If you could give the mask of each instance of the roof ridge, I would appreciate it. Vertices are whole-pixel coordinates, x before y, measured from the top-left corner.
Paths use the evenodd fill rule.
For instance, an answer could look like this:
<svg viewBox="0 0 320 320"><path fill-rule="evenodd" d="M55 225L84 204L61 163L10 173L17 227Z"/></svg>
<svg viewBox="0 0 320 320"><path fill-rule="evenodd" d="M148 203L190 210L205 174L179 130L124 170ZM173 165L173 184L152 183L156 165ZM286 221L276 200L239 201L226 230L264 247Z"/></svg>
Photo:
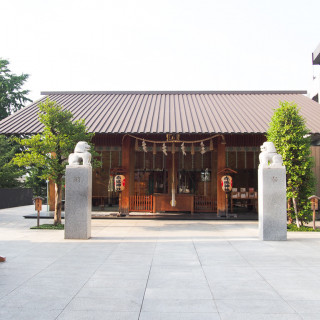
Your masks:
<svg viewBox="0 0 320 320"><path fill-rule="evenodd" d="M42 91L40 95L52 95L75 94L79 94L77 95L84 94L307 94L307 90L267 90L263 91L257 90L258 91L253 90L233 91L208 91L204 90L192 91L187 91L180 90L182 91Z"/></svg>

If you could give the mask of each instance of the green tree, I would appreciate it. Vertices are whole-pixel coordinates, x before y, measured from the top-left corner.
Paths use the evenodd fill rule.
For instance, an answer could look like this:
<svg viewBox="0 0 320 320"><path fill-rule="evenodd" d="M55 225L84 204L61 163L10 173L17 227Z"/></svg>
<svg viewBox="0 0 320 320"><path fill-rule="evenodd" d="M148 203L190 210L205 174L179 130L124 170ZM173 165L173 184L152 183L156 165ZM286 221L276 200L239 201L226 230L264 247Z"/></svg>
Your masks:
<svg viewBox="0 0 320 320"><path fill-rule="evenodd" d="M26 80L28 79L29 75L27 74L16 75L11 73L10 69L8 68L9 62L6 60L0 59L0 121L12 113L22 108L26 102L31 102L33 101L26 97L30 90L23 90L22 87Z"/></svg>
<svg viewBox="0 0 320 320"><path fill-rule="evenodd" d="M33 192L33 194L36 198L36 196L47 197L47 186L46 181L41 178L43 174L43 172L42 168L36 167L32 167L27 170L27 174L26 176L24 185L29 188L32 188Z"/></svg>
<svg viewBox="0 0 320 320"><path fill-rule="evenodd" d="M19 170L17 166L11 163L11 160L14 156L19 150L19 144L12 139L7 137L4 135L0 135L0 151L1 149L0 156L0 188L9 188L20 187L21 183L17 179L23 175L23 170Z"/></svg>
<svg viewBox="0 0 320 320"><path fill-rule="evenodd" d="M55 203L54 224L61 224L62 193L62 189L64 182L65 169L67 164L67 159L70 153L72 153L77 142L82 141L90 142L94 134L88 133L83 120L72 121L73 116L71 112L67 110L63 110L59 104L48 99L44 102L39 104L39 120L44 126L43 132L24 139L17 139L26 150L16 156L12 161L19 166L36 167L42 170L41 178L45 180L49 178L55 182Z"/></svg>
<svg viewBox="0 0 320 320"><path fill-rule="evenodd" d="M298 229L303 223L311 220L311 215L310 204L307 198L314 193L315 179L312 171L313 163L310 150L311 144L311 139L303 117L299 113L299 109L296 104L287 102L280 102L280 107L276 109L270 123L267 133L268 140L273 142L276 148L278 153L282 155L284 165L286 166L287 178L287 198L292 207L288 211L288 217L291 223L295 218Z"/></svg>

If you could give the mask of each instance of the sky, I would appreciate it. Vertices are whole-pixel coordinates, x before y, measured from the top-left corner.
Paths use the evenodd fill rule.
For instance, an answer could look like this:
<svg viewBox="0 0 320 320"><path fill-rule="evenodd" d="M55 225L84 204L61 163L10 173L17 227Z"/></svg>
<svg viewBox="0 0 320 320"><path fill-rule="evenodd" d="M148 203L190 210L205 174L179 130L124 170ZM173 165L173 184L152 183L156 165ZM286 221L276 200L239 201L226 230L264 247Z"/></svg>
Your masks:
<svg viewBox="0 0 320 320"><path fill-rule="evenodd" d="M1 0L0 40L0 58L10 60L10 70L17 74L26 73L31 75L23 88L31 90L29 96L32 100L40 99L40 91L79 91L194 90L307 90L311 85L313 74L320 74L319 67L313 67L311 55L320 42L320 0L270 0L266 1L250 0L135 0Z"/></svg>

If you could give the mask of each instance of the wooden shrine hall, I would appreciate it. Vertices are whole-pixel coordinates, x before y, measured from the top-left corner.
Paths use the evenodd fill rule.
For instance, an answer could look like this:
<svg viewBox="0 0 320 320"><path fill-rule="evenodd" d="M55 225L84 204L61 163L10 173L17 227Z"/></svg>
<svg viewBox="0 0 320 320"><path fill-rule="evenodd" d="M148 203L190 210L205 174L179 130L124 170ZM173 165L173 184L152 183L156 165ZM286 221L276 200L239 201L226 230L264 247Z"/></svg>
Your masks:
<svg viewBox="0 0 320 320"><path fill-rule="evenodd" d="M266 141L265 134L274 111L279 105L279 101L295 102L306 120L314 141L313 153L318 152L320 114L319 104L306 97L304 91L176 91L145 92L42 92L42 98L0 122L0 134L33 134L41 131L42 127L37 118L38 109L37 105L48 98L58 103L73 113L75 119L84 119L88 130L95 133L93 142L102 164L101 167L93 169L93 206L103 210L111 206L119 207L119 212L124 213L134 212L167 213L182 212L191 213L206 212L223 216L227 210L232 211L238 207L245 207L249 210L257 211L257 172L259 161L260 146ZM226 194L221 187L221 177L227 174L232 177L232 187L226 202ZM125 188L120 193L114 189L114 177L122 174L125 178ZM50 186L50 208L54 206L53 185ZM320 171L316 167L316 175L319 181Z"/></svg>

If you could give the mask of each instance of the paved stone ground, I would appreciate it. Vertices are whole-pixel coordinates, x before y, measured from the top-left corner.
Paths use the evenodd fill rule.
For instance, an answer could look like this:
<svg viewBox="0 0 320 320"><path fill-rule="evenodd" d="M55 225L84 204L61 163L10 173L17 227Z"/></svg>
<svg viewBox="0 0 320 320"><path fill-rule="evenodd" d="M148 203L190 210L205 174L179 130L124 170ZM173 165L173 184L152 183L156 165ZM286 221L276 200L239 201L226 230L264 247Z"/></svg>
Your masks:
<svg viewBox="0 0 320 320"><path fill-rule="evenodd" d="M179 221L125 220L93 220L92 234L93 238L87 241L65 240L63 231L37 230L28 229L37 222L21 216L33 212L33 206L24 207L0 210L0 255L7 256L7 262L0 264L0 319L58 319L163 320L167 319L206 320L238 320L275 319L279 320L320 319L320 233L289 233L287 242L262 242L257 239L257 222L243 221Z"/></svg>

